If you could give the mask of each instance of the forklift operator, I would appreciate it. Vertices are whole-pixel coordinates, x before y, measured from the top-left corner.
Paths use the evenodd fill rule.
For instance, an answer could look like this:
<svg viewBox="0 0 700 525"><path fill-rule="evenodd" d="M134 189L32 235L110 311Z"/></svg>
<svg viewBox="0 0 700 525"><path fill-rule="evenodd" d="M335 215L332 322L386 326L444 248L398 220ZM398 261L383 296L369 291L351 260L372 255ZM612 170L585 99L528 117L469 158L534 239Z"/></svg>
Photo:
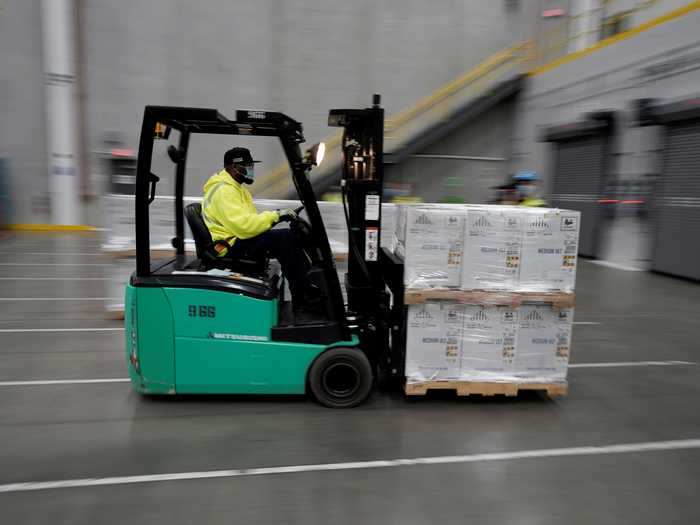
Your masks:
<svg viewBox="0 0 700 525"><path fill-rule="evenodd" d="M277 223L292 221L297 217L297 213L292 209L258 212L253 202L251 193L244 185L254 183L254 162L250 152L247 148L236 147L227 151L224 156L224 168L208 179L203 188L204 194L202 209L202 216L214 242L224 241L231 247L228 248L222 243L215 246L220 257L226 256L233 259L245 257L260 258L267 256L277 259L288 282L295 310L310 306L314 301L309 292L313 287L307 281L307 273L310 267L309 260L302 247L290 229L272 229Z"/></svg>

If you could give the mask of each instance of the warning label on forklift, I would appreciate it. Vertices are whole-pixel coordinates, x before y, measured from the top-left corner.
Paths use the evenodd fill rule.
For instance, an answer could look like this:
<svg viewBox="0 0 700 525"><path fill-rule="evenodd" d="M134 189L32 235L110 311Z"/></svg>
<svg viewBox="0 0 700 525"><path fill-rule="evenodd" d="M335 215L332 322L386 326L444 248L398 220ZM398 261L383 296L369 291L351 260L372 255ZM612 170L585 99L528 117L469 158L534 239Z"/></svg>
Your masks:
<svg viewBox="0 0 700 525"><path fill-rule="evenodd" d="M379 221L380 199L379 195L366 194L365 203L365 220L370 221Z"/></svg>
<svg viewBox="0 0 700 525"><path fill-rule="evenodd" d="M365 250L365 261L377 261L378 255L378 245L379 229L375 227L366 227Z"/></svg>

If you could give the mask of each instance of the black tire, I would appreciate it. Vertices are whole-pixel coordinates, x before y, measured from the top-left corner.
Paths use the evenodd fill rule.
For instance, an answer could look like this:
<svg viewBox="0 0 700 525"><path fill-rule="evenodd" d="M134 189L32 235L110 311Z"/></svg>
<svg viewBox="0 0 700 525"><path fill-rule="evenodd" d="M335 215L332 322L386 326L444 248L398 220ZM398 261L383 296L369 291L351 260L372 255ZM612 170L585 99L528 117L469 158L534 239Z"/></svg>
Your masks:
<svg viewBox="0 0 700 525"><path fill-rule="evenodd" d="M310 368L308 379L309 389L319 403L330 408L352 408L364 402L371 392L373 380L372 369L368 359L360 349L337 347L328 350L318 356Z"/></svg>

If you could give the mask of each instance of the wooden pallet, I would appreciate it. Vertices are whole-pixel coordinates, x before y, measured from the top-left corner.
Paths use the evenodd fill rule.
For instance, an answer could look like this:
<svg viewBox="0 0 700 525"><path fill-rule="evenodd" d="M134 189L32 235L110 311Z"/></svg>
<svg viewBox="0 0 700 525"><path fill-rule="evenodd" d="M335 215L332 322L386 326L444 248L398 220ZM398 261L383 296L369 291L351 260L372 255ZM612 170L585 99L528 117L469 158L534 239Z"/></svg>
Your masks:
<svg viewBox="0 0 700 525"><path fill-rule="evenodd" d="M440 288L433 288L429 289L406 289L403 302L408 305L424 304L429 301L449 301L468 304L508 306L517 307L525 303L550 303L557 308L569 308L574 306L576 295L572 292L519 292L497 291L463 290Z"/></svg>
<svg viewBox="0 0 700 525"><path fill-rule="evenodd" d="M405 388L405 394L409 396L425 396L429 390L455 390L458 396L480 395L485 396L503 395L510 397L517 396L520 390L528 390L545 391L549 397L553 397L564 396L568 394L568 383L515 383L483 382L455 381L428 381L417 383L406 383Z"/></svg>

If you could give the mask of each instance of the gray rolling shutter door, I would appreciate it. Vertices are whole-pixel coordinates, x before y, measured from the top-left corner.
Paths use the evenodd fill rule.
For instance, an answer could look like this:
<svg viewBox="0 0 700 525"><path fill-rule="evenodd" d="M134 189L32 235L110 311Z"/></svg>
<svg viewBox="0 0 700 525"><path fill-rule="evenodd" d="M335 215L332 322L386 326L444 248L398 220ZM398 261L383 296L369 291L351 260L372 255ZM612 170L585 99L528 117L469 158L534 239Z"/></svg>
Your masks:
<svg viewBox="0 0 700 525"><path fill-rule="evenodd" d="M664 157L664 164L659 193L655 203L656 219L656 234L653 259L653 269L659 271L693 279L700 279L700 120L674 122L667 124Z"/></svg>
<svg viewBox="0 0 700 525"><path fill-rule="evenodd" d="M605 136L601 135L594 135L558 142L556 143L554 172L550 202L552 206L580 211L582 215L579 245L579 251L581 255L593 257L597 256L598 236L600 224L600 208L597 202L602 189L604 166Z"/></svg>

